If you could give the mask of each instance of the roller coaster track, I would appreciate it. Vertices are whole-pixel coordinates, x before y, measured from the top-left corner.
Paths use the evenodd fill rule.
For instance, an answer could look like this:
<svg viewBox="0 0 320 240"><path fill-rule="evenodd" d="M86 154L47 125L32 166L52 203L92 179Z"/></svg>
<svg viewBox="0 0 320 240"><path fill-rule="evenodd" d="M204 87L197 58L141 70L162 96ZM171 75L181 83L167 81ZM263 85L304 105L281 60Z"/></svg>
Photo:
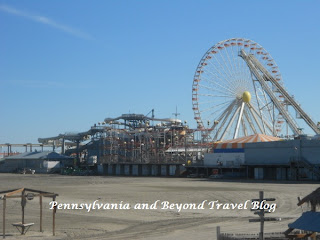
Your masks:
<svg viewBox="0 0 320 240"><path fill-rule="evenodd" d="M312 120L309 116L300 106L289 94L277 81L262 65L253 55L248 54L242 49L240 52L240 56L244 59L253 75L254 75L259 82L262 87L267 93L279 111L283 116L289 125L293 132L297 135L301 135L301 130L296 123L293 118L278 99L274 92L267 83L268 80L273 84L282 95L285 99L286 103L292 106L295 110L301 117L310 127L316 134L320 134L320 130L316 124Z"/></svg>

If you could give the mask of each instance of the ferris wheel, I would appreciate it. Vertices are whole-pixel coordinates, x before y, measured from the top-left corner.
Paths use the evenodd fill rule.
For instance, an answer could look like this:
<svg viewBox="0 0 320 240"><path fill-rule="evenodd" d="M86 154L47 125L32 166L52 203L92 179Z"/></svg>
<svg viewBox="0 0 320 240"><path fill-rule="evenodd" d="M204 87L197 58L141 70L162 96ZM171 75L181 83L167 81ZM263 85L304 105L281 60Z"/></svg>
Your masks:
<svg viewBox="0 0 320 240"><path fill-rule="evenodd" d="M281 74L277 65L269 53L259 44L251 40L240 38L232 38L218 43L209 49L201 59L195 72L192 89L192 102L195 121L196 119L198 127L203 133L203 137L216 141L220 141L260 133L275 136L279 135L283 127L285 121L283 116L283 112L278 110L278 104L285 106L284 96L275 85L273 82L265 79L263 85L256 76L266 70L271 78L278 83L279 86L283 86ZM245 59L248 56L254 58L261 67L255 75Z"/></svg>

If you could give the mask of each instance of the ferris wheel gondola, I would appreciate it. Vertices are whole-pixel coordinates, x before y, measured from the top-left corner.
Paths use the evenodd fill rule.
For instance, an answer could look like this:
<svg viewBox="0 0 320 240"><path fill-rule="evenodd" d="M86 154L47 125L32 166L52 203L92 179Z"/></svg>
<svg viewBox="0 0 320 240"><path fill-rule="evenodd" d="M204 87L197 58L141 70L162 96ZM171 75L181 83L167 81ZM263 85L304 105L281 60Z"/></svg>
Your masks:
<svg viewBox="0 0 320 240"><path fill-rule="evenodd" d="M192 89L192 102L195 121L196 119L198 127L203 133L203 137L213 140L218 141L259 133L275 136L277 136L281 130L284 122L282 116L274 105L274 103L266 91L257 80L250 70L246 62L240 55L242 49L249 55L255 57L280 85L283 84L280 72L277 65L269 53L260 45L251 40L240 38L232 38L218 43L209 49L201 59L195 72ZM275 89L271 82L266 81L272 91L278 102L284 104L284 100L276 87Z"/></svg>

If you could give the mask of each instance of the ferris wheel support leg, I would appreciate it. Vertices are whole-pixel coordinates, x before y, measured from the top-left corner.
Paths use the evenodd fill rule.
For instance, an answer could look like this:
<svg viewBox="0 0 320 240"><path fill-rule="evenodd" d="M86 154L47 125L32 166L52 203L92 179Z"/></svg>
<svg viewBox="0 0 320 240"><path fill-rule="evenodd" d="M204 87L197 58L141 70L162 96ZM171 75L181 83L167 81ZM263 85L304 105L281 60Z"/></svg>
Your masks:
<svg viewBox="0 0 320 240"><path fill-rule="evenodd" d="M223 120L220 126L217 130L213 140L217 140L219 134L226 122L232 112L233 108L236 106L236 102L238 101L234 100L222 114L218 119L220 122L223 118Z"/></svg>
<svg viewBox="0 0 320 240"><path fill-rule="evenodd" d="M239 130L241 121L242 119L243 111L245 104L245 102L242 102L240 112L237 123L235 132L233 138L234 139L236 139L238 135Z"/></svg>
<svg viewBox="0 0 320 240"><path fill-rule="evenodd" d="M263 124L267 127L270 132L273 133L273 130L270 124L262 117L261 119ZM259 116L259 112L257 111L253 105L249 104L251 108L252 108L255 115L258 116ZM264 131L265 133L266 135L266 131Z"/></svg>
<svg viewBox="0 0 320 240"><path fill-rule="evenodd" d="M246 109L244 109L244 115L247 120L249 124L249 125L254 133L255 134L257 134L257 131L253 123L252 124L252 120L250 118L248 113Z"/></svg>
<svg viewBox="0 0 320 240"><path fill-rule="evenodd" d="M215 130L215 129L221 120L226 116L228 116L229 112L231 111L234 106L236 101L234 101L230 104L229 105L216 120L215 122L214 120L212 127L211 125L211 130L207 132L209 133Z"/></svg>
<svg viewBox="0 0 320 240"><path fill-rule="evenodd" d="M253 109L252 105L249 105L249 110L252 116L259 128L260 132L263 132L261 133L265 134L265 132L262 127L255 114L253 110Z"/></svg>
<svg viewBox="0 0 320 240"><path fill-rule="evenodd" d="M234 114L230 120L220 139L220 141L222 141L226 135L229 130L229 129L233 123L237 115L240 110L241 106L240 108L239 104Z"/></svg>
<svg viewBox="0 0 320 240"><path fill-rule="evenodd" d="M244 119L244 116L241 121L243 132L244 136L248 136L248 134Z"/></svg>

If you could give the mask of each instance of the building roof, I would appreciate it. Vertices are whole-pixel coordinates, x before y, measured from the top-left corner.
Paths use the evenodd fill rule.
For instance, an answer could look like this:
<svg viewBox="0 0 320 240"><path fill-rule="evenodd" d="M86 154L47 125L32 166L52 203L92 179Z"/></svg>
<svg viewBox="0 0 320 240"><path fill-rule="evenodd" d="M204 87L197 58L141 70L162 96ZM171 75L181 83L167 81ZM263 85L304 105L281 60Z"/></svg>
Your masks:
<svg viewBox="0 0 320 240"><path fill-rule="evenodd" d="M27 159L52 160L59 160L68 159L72 159L72 157L67 156L59 154L55 152L49 151L44 151L42 152L27 152L12 156L10 156L3 159L6 160L13 160L22 159L20 160Z"/></svg>
<svg viewBox="0 0 320 240"><path fill-rule="evenodd" d="M266 142L277 141L281 141L281 139L277 137L270 136L262 134L254 134L256 135L252 135L239 138L225 141L217 143L214 144L214 148L218 149L229 148L244 148L244 144L247 143Z"/></svg>
<svg viewBox="0 0 320 240"><path fill-rule="evenodd" d="M301 217L299 218L294 222L290 224L288 224L289 228L295 229L299 229L307 231L318 232L320 232L320 212L313 212L309 211L304 213L303 213Z"/></svg>

